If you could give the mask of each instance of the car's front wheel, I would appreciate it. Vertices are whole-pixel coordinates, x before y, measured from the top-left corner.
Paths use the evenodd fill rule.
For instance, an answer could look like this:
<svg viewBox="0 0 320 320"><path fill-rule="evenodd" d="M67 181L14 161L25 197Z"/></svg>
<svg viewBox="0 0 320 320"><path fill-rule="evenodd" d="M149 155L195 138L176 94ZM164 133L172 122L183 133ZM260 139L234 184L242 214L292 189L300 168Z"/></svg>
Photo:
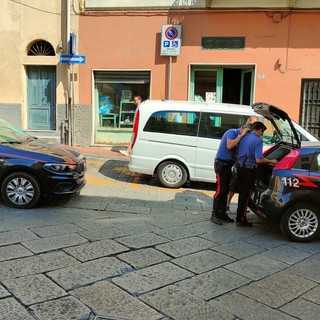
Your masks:
<svg viewBox="0 0 320 320"><path fill-rule="evenodd" d="M295 204L287 209L282 218L280 223L281 231L285 234L291 239L298 242L305 242L310 241L319 236L320 230L320 215L319 210L314 205L307 203L301 202Z"/></svg>
<svg viewBox="0 0 320 320"><path fill-rule="evenodd" d="M40 186L37 180L31 175L25 172L17 172L11 174L5 178L2 184L1 189L1 193L4 200L7 204L16 208L30 208L36 205L40 199L41 191Z"/></svg>
<svg viewBox="0 0 320 320"><path fill-rule="evenodd" d="M187 172L183 165L177 162L173 161L166 161L162 163L158 166L157 172L157 176L161 184L166 187L171 188L178 188L185 184L187 180Z"/></svg>

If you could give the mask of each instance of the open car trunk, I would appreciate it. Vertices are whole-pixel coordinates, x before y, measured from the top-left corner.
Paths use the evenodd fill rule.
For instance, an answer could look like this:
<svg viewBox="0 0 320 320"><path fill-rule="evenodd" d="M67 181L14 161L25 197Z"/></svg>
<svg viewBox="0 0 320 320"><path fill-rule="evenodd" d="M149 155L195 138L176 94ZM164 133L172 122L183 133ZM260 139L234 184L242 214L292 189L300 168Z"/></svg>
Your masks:
<svg viewBox="0 0 320 320"><path fill-rule="evenodd" d="M263 102L252 104L253 110L264 117L265 119L269 121L269 126L265 121L264 123L267 127L267 134L268 130L272 135L273 142L275 145L264 152L264 157L268 159L275 159L279 161L283 158L290 152L296 148L299 148L301 144L300 140L291 120L286 112L272 105ZM257 187L265 190L268 187L274 166L272 165L260 165L258 171L256 183Z"/></svg>
<svg viewBox="0 0 320 320"><path fill-rule="evenodd" d="M264 157L268 159L275 159L279 161L295 148L291 145L283 144L278 144L269 149L264 153ZM266 189L269 184L271 176L272 176L272 171L274 167L274 165L266 164L262 165L259 165L256 183L257 186L263 188L261 189Z"/></svg>

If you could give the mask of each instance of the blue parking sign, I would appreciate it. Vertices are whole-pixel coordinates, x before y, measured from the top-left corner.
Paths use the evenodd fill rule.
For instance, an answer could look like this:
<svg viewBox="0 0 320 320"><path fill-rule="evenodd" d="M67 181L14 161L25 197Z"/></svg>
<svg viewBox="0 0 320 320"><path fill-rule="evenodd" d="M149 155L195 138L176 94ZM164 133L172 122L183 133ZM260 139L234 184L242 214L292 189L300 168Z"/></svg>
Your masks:
<svg viewBox="0 0 320 320"><path fill-rule="evenodd" d="M176 47L175 48L179 47L179 41L175 40L173 41L172 42L172 47Z"/></svg>
<svg viewBox="0 0 320 320"><path fill-rule="evenodd" d="M170 47L170 41L164 41L163 44L164 47Z"/></svg>

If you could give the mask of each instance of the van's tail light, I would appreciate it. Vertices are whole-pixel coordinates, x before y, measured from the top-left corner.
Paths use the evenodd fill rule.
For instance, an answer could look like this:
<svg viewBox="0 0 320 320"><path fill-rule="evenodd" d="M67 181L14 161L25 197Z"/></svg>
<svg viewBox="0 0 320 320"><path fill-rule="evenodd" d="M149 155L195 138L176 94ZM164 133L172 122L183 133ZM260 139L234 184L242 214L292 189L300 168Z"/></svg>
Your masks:
<svg viewBox="0 0 320 320"><path fill-rule="evenodd" d="M140 112L139 108L136 112L134 125L133 130L133 134L134 138L133 139L131 148L133 148L134 145L137 138L139 124Z"/></svg>
<svg viewBox="0 0 320 320"><path fill-rule="evenodd" d="M296 149L292 151L283 158L275 165L274 170L285 169L290 169L294 164L300 155L300 151Z"/></svg>

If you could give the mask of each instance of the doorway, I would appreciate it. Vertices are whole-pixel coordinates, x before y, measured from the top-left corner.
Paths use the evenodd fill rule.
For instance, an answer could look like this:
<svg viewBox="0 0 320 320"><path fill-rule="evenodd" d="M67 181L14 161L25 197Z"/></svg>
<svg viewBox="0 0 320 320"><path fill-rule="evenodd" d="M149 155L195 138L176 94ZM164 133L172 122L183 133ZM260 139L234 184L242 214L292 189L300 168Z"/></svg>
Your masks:
<svg viewBox="0 0 320 320"><path fill-rule="evenodd" d="M52 130L56 129L56 121L55 117L56 111L56 68L52 66L27 66L27 99L28 121L28 130Z"/></svg>
<svg viewBox="0 0 320 320"><path fill-rule="evenodd" d="M227 66L191 66L191 72L190 95L190 100L197 101L217 102L249 105L253 103L254 68L251 66L239 66L235 67Z"/></svg>

